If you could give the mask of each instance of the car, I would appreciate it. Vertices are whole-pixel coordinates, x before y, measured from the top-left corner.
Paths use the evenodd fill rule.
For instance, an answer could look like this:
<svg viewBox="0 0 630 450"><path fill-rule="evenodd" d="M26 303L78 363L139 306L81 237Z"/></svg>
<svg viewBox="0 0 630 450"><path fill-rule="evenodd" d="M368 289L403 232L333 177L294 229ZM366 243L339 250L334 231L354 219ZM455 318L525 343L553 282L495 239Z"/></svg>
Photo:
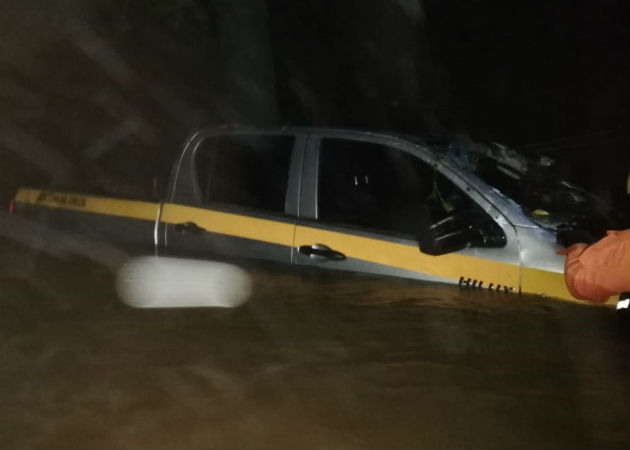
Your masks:
<svg viewBox="0 0 630 450"><path fill-rule="evenodd" d="M535 165L498 144L470 143L469 148L397 134L338 129L285 127L280 129L224 128L201 129L189 137L173 164L168 187L162 200L128 199L46 189L23 188L17 191L13 206L15 214L49 222L51 226L159 254L192 256L200 258L281 263L282 267L329 269L458 284L471 289L486 289L514 294L525 293L578 302L566 289L563 277L563 257L555 253L563 247L563 235L593 236L606 230L605 217L588 206L595 201L588 193L560 180L551 182L548 194L533 192L541 185L525 183L529 173L536 173ZM565 205L562 194L569 195L579 208L554 210L554 202ZM546 198L551 193L560 199ZM595 215L598 220L583 219Z"/></svg>

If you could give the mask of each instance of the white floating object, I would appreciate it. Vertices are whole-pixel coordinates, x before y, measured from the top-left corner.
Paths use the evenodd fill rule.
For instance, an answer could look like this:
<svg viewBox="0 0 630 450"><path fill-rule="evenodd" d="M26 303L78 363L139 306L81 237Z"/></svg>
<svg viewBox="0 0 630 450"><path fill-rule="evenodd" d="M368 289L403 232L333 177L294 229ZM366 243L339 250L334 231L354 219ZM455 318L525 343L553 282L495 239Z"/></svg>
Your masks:
<svg viewBox="0 0 630 450"><path fill-rule="evenodd" d="M619 300L616 306L616 310L625 309L629 309L630 303L630 299L626 299L622 300Z"/></svg>
<svg viewBox="0 0 630 450"><path fill-rule="evenodd" d="M241 305L249 298L252 288L252 280L244 270L236 266L217 262L166 257L148 256L132 259L123 265L117 275L117 291L122 301L130 306L140 308L220 307L229 308Z"/></svg>

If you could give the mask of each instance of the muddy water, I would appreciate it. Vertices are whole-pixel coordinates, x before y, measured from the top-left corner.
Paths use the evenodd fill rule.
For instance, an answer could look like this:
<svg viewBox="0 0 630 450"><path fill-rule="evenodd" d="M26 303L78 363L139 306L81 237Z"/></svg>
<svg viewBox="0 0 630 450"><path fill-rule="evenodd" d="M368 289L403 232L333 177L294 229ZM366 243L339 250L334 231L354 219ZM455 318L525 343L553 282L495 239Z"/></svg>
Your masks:
<svg viewBox="0 0 630 450"><path fill-rule="evenodd" d="M266 273L254 273L256 294L246 305L232 310L135 310L121 304L113 293L111 275L82 263L76 265L14 253L4 255L0 281L0 448L588 448L629 448L630 406L628 340L619 335L611 311L552 302L544 299L466 290L442 285L361 277Z"/></svg>

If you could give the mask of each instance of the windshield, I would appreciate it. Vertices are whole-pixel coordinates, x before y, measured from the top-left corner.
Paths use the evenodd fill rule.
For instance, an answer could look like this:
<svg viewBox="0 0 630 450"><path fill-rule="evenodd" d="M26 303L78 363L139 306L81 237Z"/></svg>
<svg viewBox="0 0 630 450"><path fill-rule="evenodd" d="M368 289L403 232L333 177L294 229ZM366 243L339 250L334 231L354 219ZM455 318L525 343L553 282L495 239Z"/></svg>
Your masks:
<svg viewBox="0 0 630 450"><path fill-rule="evenodd" d="M554 161L547 157L534 158L525 156L519 152L497 143L432 141L431 144L434 148L517 204L525 214L541 225L555 229L580 226L590 228L593 234L602 236L607 228L614 227L620 220L613 211L602 199L562 178Z"/></svg>

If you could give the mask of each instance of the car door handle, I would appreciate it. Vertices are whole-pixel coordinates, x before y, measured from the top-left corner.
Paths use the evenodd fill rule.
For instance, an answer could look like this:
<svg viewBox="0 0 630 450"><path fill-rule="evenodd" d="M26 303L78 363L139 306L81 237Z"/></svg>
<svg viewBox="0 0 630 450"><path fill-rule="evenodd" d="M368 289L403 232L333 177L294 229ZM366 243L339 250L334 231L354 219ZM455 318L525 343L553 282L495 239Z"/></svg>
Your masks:
<svg viewBox="0 0 630 450"><path fill-rule="evenodd" d="M184 234L200 234L206 231L204 228L200 227L193 222L189 222L179 223L175 224L174 227L175 231Z"/></svg>
<svg viewBox="0 0 630 450"><path fill-rule="evenodd" d="M344 254L337 251L333 250L326 245L317 243L318 244L306 245L300 246L297 251L302 254L307 256L312 259L325 260L341 261L346 259Z"/></svg>

